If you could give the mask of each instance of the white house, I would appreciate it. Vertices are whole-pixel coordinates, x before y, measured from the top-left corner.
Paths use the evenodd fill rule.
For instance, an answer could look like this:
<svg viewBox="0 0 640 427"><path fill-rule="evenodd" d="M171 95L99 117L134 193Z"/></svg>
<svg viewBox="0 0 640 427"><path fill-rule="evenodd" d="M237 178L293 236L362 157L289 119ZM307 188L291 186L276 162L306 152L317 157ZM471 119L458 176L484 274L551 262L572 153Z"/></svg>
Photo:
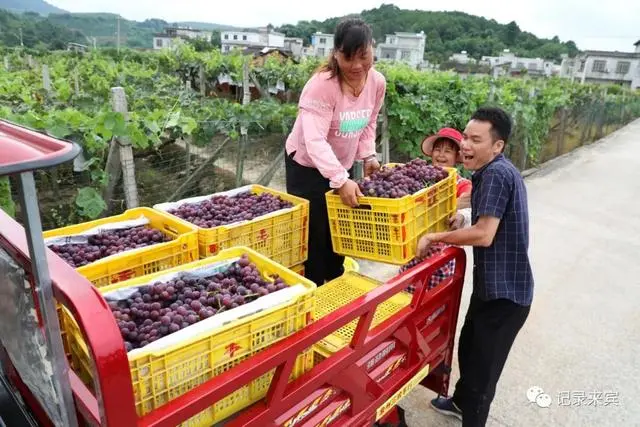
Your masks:
<svg viewBox="0 0 640 427"><path fill-rule="evenodd" d="M462 64L476 63L476 60L468 55L467 51L464 50L459 53L452 54L449 59L450 61Z"/></svg>
<svg viewBox="0 0 640 427"><path fill-rule="evenodd" d="M261 28L253 31L225 31L221 32L221 48L222 52L228 52L235 47L243 48L248 47L256 47L285 48L285 35L277 32L271 31L265 28Z"/></svg>
<svg viewBox="0 0 640 427"><path fill-rule="evenodd" d="M290 52L296 58L301 58L303 51L303 38L297 38L285 37L284 42L284 49Z"/></svg>
<svg viewBox="0 0 640 427"><path fill-rule="evenodd" d="M414 67L420 66L424 60L424 54L426 41L426 37L423 31L419 33L396 32L395 34L387 34L385 42L378 45L376 49L376 53L378 60L385 61L398 61L407 63Z"/></svg>
<svg viewBox="0 0 640 427"><path fill-rule="evenodd" d="M630 87L634 89L640 88L640 40L634 44L635 48L634 52L600 51L588 50L574 58L565 57L562 62L560 76L577 80L583 83L612 83Z"/></svg>
<svg viewBox="0 0 640 427"><path fill-rule="evenodd" d="M310 56L323 57L328 57L331 53L334 46L334 34L328 34L317 32L311 36L311 45L313 49Z"/></svg>
<svg viewBox="0 0 640 427"><path fill-rule="evenodd" d="M507 49L505 49L500 56L483 56L481 62L490 65L495 70L499 70L498 74L502 74L506 73L513 74L519 74L525 71L530 75L544 76L548 77L559 72L558 67L551 61L547 61L541 58L535 58L519 57Z"/></svg>
<svg viewBox="0 0 640 427"><path fill-rule="evenodd" d="M185 39L193 39L191 40L199 39L210 42L212 37L212 32L190 28L191 27L166 27L163 33L158 33L154 35L153 44L153 48L156 49L170 48Z"/></svg>

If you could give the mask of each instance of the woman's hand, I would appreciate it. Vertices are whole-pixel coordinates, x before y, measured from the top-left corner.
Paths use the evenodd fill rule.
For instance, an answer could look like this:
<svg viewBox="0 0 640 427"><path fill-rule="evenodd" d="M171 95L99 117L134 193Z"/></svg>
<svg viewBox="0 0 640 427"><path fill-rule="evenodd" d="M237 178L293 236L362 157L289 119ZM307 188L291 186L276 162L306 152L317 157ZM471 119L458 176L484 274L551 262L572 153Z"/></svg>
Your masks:
<svg viewBox="0 0 640 427"><path fill-rule="evenodd" d="M375 157L373 158L368 160L364 162L364 176L366 177L378 170L381 168L380 164L376 158Z"/></svg>
<svg viewBox="0 0 640 427"><path fill-rule="evenodd" d="M461 209L470 208L471 206L471 193L463 193L457 200L457 209Z"/></svg>
<svg viewBox="0 0 640 427"><path fill-rule="evenodd" d="M363 196L362 192L361 192L357 183L350 179L349 179L339 188L338 192L340 196L343 203L351 207L355 207L358 206L358 202L357 198Z"/></svg>
<svg viewBox="0 0 640 427"><path fill-rule="evenodd" d="M449 220L449 224L450 230L457 230L463 228L465 220L463 215L460 213L455 213Z"/></svg>

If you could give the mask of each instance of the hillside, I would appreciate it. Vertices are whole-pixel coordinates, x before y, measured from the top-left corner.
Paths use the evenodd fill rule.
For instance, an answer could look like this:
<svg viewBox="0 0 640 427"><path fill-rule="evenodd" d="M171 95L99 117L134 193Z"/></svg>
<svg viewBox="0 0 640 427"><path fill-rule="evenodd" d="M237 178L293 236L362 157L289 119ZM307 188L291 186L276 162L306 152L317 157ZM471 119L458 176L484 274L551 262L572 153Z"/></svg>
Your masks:
<svg viewBox="0 0 640 427"><path fill-rule="evenodd" d="M522 31L515 22L501 24L495 21L461 12L437 12L401 9L393 5L383 5L378 8L364 11L359 15L372 26L376 41L384 42L385 34L403 31L408 32L417 32L424 31L427 37L425 56L430 60L439 62L445 60L452 54L465 50L472 56L478 58L484 55L494 55L507 48L521 56L534 57L543 57L547 59L560 60L561 53L567 53L573 56L578 50L573 41L561 42L556 36L552 39L542 39L528 32ZM301 21L294 25L290 24L280 26L278 30L292 37L301 37L309 41L311 34L317 31L332 33L341 16L321 21Z"/></svg>
<svg viewBox="0 0 640 427"><path fill-rule="evenodd" d="M92 44L95 36L97 46L115 46L117 42L118 15L107 13L63 13L51 14L46 17L40 16L32 11L20 14L0 10L0 44L8 46L16 46L20 45L19 28L23 27L23 41L26 47L35 47L39 42L41 47L54 45L60 48L70 41L86 44ZM154 33L162 32L165 27L172 25L188 25L195 28L217 31L233 27L220 24L191 22L173 24L159 19L148 19L141 22L128 20L120 17L120 42L122 46L138 48L151 48ZM9 0L0 0L2 2Z"/></svg>
<svg viewBox="0 0 640 427"><path fill-rule="evenodd" d="M66 14L50 15L48 18L52 23L66 27L77 31L89 38L95 37L98 46L115 46L117 42L118 15L107 13L68 13ZM120 42L122 46L145 48L152 48L153 33L162 31L168 24L165 20L152 19L141 22L127 20L120 17Z"/></svg>
<svg viewBox="0 0 640 427"><path fill-rule="evenodd" d="M46 15L52 13L66 13L66 11L50 4L43 0L0 0L0 9L5 9L15 13L32 12L42 15Z"/></svg>
<svg viewBox="0 0 640 427"><path fill-rule="evenodd" d="M515 22L505 24L460 12L436 12L401 9L393 5L383 5L378 8L362 11L361 16L372 25L376 42L384 42L385 34L402 31L413 32L424 31L427 37L425 57L434 62L446 61L451 54L466 50L472 57L479 58L484 55L496 55L506 48L520 56L539 57L559 61L561 54L575 55L578 50L573 41L562 42L556 37L549 39L539 38L532 34L521 30ZM94 36L98 46L115 46L117 38L118 15L106 13L68 13L52 14L45 18L29 13L18 17L32 27L36 22L57 34L62 32L58 28L65 28L67 41L75 41L80 36L82 43L91 43ZM161 32L166 26L173 25L161 19L148 19L142 22L132 21L120 18L120 42L123 47L152 48L153 33ZM301 21L296 24L284 25L276 29L291 37L302 37L309 43L312 34L317 31L333 32L339 16L322 21ZM181 22L176 24L207 30L216 31L235 28L224 24L197 22ZM19 4L24 8L48 4L41 0L0 0L0 4ZM0 39L4 44L12 46L20 44L15 36L6 33L0 20ZM52 44L49 38L38 39L39 30L35 30L30 37L30 45L40 42L47 45Z"/></svg>
<svg viewBox="0 0 640 427"><path fill-rule="evenodd" d="M33 12L18 14L11 13L5 10L0 10L0 45L9 46L20 46L21 40L26 48L55 49L65 49L67 42L73 42L86 43L85 38L77 31L72 30L64 26L55 24L49 19L41 16Z"/></svg>

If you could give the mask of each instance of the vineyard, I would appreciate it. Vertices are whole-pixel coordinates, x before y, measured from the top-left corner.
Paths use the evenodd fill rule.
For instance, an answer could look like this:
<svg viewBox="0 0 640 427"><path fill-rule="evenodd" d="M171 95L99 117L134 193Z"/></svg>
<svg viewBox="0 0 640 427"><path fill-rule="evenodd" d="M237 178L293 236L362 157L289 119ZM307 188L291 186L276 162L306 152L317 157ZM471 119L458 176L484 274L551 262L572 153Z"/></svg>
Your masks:
<svg viewBox="0 0 640 427"><path fill-rule="evenodd" d="M174 51L148 52L101 50L88 53L52 52L37 57L14 51L4 53L4 65L0 70L0 117L81 144L84 153L72 164L36 174L45 229L57 227L120 212L135 205L149 206L194 195L209 194L248 183L281 186L283 142L296 117L298 96L307 79L320 64L313 59L298 63L276 57L244 57L239 54L222 55L219 51L197 52L187 45ZM376 66L388 79L385 107L379 119L378 142L385 161L405 161L420 155L419 145L424 136L445 125L462 129L473 110L486 103L494 103L510 111L516 125L505 154L522 170L595 140L640 116L640 95L617 86L590 86L559 79L492 79L487 76L462 77L448 72L422 72L399 65L381 63ZM0 207L13 214L12 183L0 180Z"/></svg>

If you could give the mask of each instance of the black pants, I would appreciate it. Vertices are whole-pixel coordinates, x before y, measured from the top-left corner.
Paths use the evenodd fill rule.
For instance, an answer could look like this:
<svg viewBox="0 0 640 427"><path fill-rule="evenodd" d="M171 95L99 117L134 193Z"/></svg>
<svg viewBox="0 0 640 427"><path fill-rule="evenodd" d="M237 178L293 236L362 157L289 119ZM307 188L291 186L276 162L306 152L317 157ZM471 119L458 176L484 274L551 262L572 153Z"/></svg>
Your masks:
<svg viewBox="0 0 640 427"><path fill-rule="evenodd" d="M487 301L472 296L459 340L458 357L460 372L460 378L456 385L452 401L462 410L463 427L485 426L498 381L513 343L518 333L528 316L530 310L530 306L522 306L506 299L502 299Z"/></svg>
<svg viewBox="0 0 640 427"><path fill-rule="evenodd" d="M330 189L329 180L323 177L317 169L303 166L299 164L292 159L295 152L285 156L286 176L286 188L288 193L310 201L309 235L308 246L308 258L305 264L305 277L312 281L318 286L324 285L325 281L329 281L342 275L344 271L343 265L344 257L334 253L331 240L325 194Z"/></svg>

